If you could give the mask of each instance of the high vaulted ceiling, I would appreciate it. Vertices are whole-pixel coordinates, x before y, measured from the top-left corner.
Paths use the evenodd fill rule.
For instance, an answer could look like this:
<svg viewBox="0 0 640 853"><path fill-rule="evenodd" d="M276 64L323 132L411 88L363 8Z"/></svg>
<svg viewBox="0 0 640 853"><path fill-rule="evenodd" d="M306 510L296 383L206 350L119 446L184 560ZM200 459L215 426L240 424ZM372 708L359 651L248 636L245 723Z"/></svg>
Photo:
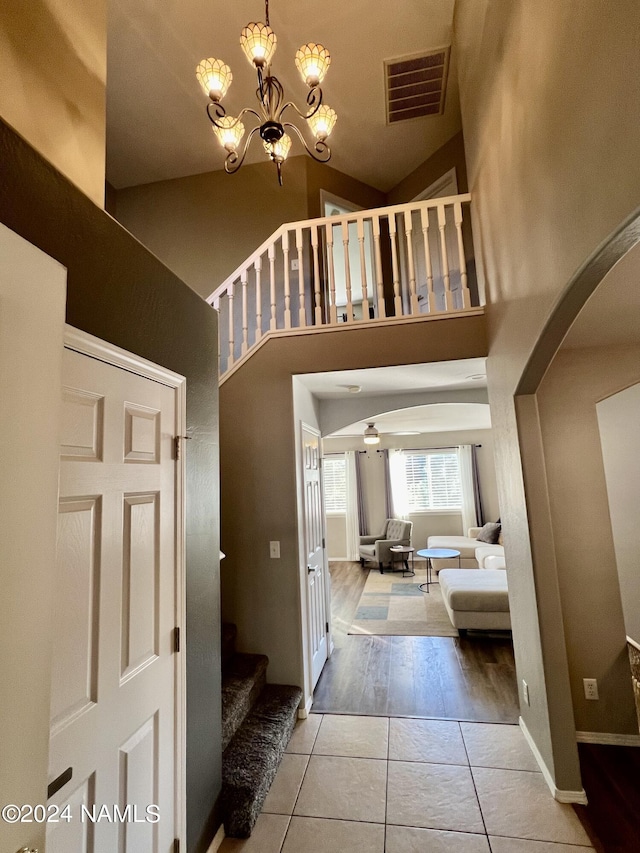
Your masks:
<svg viewBox="0 0 640 853"><path fill-rule="evenodd" d="M199 60L213 55L229 64L235 76L224 103L230 115L236 114L245 106L255 106L256 77L239 45L239 32L248 22L265 20L263 0L109 0L107 91L107 180L117 188L222 169L225 153L217 142L205 113L207 99L196 80L194 71ZM309 41L322 43L332 52L331 66L323 86L324 100L338 112L338 122L331 138L333 167L387 192L461 129L455 56L451 60L444 116L423 117L386 126L384 61L440 48L451 43L454 0L320 0L270 0L270 22L279 39L272 69L284 85L287 97L303 108L307 90L294 66L296 48ZM263 161L266 155L256 139L246 162ZM291 155L302 153L299 143L294 142Z"/></svg>

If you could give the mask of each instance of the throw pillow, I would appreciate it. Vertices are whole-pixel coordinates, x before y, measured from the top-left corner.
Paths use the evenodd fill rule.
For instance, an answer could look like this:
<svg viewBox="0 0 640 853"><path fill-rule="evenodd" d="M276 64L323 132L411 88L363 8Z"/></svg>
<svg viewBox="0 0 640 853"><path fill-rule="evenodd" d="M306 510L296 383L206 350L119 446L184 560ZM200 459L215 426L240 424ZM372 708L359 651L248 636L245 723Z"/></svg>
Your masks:
<svg viewBox="0 0 640 853"><path fill-rule="evenodd" d="M501 524L497 522L487 522L482 528L478 534L476 539L487 544L497 544L501 529Z"/></svg>

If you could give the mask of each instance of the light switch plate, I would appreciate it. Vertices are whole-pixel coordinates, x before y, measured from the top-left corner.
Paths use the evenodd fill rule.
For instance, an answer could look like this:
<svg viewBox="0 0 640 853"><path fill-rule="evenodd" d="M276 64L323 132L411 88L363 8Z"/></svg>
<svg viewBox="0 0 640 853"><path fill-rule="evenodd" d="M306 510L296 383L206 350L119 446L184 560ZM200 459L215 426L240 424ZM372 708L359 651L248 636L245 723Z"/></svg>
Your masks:
<svg viewBox="0 0 640 853"><path fill-rule="evenodd" d="M280 558L280 541L270 541L270 558Z"/></svg>

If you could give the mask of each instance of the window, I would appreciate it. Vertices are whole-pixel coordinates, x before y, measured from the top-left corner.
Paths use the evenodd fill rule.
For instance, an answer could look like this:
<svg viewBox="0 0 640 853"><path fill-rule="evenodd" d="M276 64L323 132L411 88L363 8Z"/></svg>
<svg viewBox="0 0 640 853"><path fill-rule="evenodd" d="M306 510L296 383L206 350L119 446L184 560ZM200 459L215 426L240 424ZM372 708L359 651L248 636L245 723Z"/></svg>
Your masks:
<svg viewBox="0 0 640 853"><path fill-rule="evenodd" d="M332 456L323 458L323 478L325 505L325 511L328 513L346 513L346 460L344 456Z"/></svg>
<svg viewBox="0 0 640 853"><path fill-rule="evenodd" d="M454 452L437 452L421 451L403 454L404 469L408 508L410 512L416 512L434 510L461 510L462 500L458 454Z"/></svg>

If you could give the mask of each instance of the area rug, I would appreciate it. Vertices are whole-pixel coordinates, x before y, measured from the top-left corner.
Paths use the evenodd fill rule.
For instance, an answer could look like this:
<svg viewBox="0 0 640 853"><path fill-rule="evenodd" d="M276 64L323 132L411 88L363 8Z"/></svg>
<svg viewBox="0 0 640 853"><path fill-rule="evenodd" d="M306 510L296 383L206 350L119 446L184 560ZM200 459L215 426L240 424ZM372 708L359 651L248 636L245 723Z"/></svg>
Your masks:
<svg viewBox="0 0 640 853"><path fill-rule="evenodd" d="M416 566L416 576L403 578L401 572L380 574L377 570L371 569L369 574L348 633L352 635L420 636L457 637L458 633L451 623L445 608L438 583L431 584L429 594L421 591L418 585L426 581L426 571Z"/></svg>

